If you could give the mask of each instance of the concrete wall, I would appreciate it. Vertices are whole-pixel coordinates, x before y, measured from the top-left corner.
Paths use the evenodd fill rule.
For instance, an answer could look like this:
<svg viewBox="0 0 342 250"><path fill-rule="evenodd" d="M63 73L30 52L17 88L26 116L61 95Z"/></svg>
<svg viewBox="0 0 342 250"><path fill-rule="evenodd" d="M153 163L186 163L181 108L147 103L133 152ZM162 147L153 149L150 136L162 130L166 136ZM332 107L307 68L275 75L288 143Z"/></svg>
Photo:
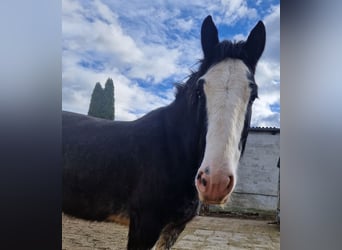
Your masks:
<svg viewBox="0 0 342 250"><path fill-rule="evenodd" d="M280 129L258 128L250 130L247 141L244 155L240 162L238 172L238 176L236 188L229 201L224 208L224 210L232 211L233 210L261 210L274 211L277 209L278 193L279 167L278 169L277 165L280 154ZM212 210L213 206L209 209Z"/></svg>

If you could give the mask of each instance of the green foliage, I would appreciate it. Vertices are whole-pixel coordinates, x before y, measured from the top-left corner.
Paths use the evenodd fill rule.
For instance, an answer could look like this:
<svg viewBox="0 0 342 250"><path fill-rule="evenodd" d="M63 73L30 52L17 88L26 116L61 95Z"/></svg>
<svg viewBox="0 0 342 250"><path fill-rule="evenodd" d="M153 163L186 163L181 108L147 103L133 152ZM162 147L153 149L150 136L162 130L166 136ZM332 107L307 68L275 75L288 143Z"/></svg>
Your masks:
<svg viewBox="0 0 342 250"><path fill-rule="evenodd" d="M108 79L105 85L104 94L104 105L106 113L106 119L114 120L115 109L114 104L115 100L114 99L114 87L113 80L109 78Z"/></svg>
<svg viewBox="0 0 342 250"><path fill-rule="evenodd" d="M97 82L94 89L92 94L89 108L88 115L96 117L101 117L103 116L102 111L103 103L102 105L103 97L102 99L103 94L103 90L99 82Z"/></svg>
<svg viewBox="0 0 342 250"><path fill-rule="evenodd" d="M105 84L105 88L103 89L100 83L96 83L95 87L92 94L89 108L88 115L96 117L110 120L114 120L114 113L115 115L114 106L114 87L113 80L109 78L108 79Z"/></svg>

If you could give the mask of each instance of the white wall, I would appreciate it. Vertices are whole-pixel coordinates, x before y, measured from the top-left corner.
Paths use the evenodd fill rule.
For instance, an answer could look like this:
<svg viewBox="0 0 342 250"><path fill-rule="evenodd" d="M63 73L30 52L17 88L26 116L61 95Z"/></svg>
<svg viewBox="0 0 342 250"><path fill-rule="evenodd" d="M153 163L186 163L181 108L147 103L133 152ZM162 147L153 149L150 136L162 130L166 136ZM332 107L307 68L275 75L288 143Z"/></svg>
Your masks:
<svg viewBox="0 0 342 250"><path fill-rule="evenodd" d="M230 200L225 207L225 210L238 209L276 210L277 209L279 169L277 165L280 154L280 129L260 129L253 129L249 132L244 155L241 160L239 166L237 184L234 192Z"/></svg>

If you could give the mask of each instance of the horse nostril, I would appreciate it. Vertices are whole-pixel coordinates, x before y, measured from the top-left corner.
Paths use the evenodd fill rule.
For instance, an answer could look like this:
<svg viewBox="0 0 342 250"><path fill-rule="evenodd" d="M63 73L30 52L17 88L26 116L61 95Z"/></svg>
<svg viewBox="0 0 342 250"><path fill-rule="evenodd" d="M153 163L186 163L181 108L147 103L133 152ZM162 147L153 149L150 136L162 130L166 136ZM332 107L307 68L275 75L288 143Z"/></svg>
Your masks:
<svg viewBox="0 0 342 250"><path fill-rule="evenodd" d="M201 178L203 179L201 180L204 187L207 185L207 182L205 178Z"/></svg>
<svg viewBox="0 0 342 250"><path fill-rule="evenodd" d="M203 173L204 172L200 172L199 174L198 172L197 179L197 180L201 179L201 177Z"/></svg>
<svg viewBox="0 0 342 250"><path fill-rule="evenodd" d="M203 177L204 172L202 171L201 171L197 174L196 178L199 183L200 184L202 184L205 188L207 184L207 180Z"/></svg>
<svg viewBox="0 0 342 250"><path fill-rule="evenodd" d="M232 175L230 176L228 176L228 180L227 189L229 193L231 192L234 184L234 179L233 181L234 177Z"/></svg>

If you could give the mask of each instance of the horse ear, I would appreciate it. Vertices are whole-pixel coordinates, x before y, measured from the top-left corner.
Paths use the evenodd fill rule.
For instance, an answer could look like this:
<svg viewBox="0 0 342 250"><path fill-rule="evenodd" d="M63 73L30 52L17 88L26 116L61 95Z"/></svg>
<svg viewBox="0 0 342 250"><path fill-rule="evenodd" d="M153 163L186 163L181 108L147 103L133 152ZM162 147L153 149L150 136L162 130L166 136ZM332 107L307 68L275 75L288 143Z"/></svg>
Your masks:
<svg viewBox="0 0 342 250"><path fill-rule="evenodd" d="M244 47L247 53L248 61L251 65L254 69L256 65L262 54L264 50L266 38L266 34L265 27L262 21L259 21L255 27L253 28L248 37Z"/></svg>
<svg viewBox="0 0 342 250"><path fill-rule="evenodd" d="M212 57L214 51L214 47L219 43L218 34L217 28L213 22L212 18L209 14L204 20L202 24L201 31L201 39L202 49L204 54L204 58L209 59Z"/></svg>

